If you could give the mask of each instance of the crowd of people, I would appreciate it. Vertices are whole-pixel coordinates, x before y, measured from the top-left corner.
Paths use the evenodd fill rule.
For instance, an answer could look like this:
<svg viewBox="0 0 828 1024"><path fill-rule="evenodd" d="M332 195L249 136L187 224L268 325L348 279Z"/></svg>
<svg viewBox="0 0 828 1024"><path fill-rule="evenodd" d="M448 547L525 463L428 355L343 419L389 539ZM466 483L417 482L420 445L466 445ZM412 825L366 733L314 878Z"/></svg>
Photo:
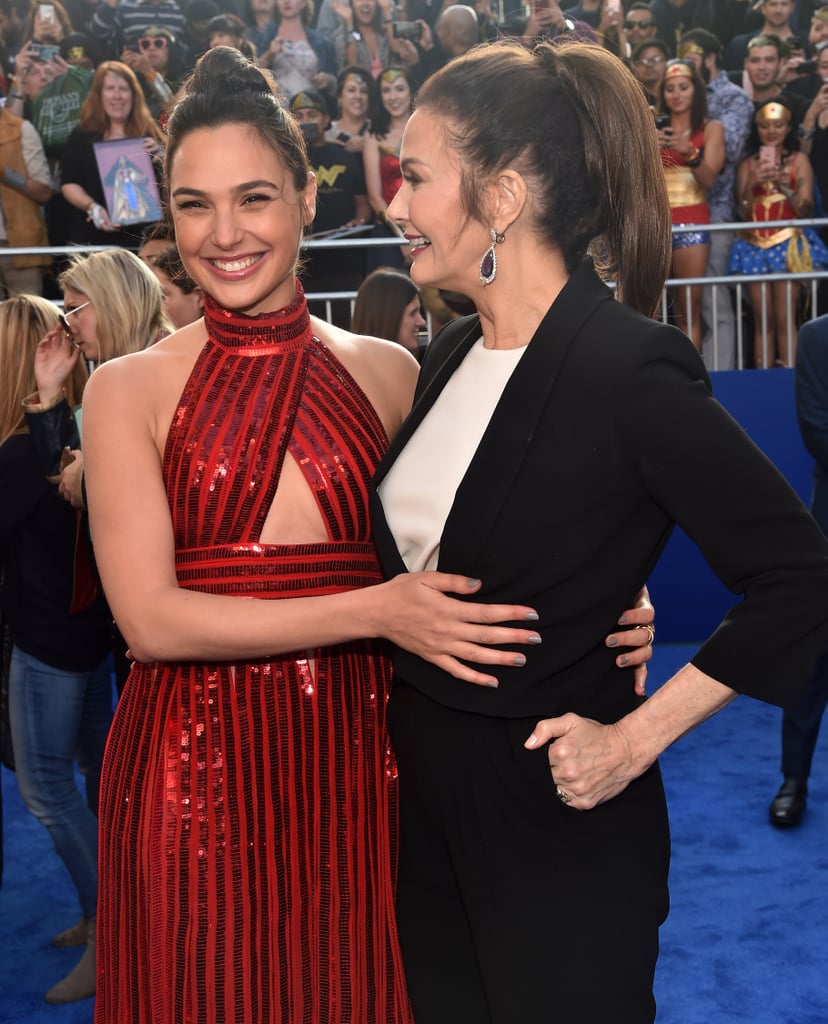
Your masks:
<svg viewBox="0 0 828 1024"><path fill-rule="evenodd" d="M25 803L48 829L78 891L81 920L54 940L85 947L79 963L45 995L56 1004L95 995L99 1023L245 1020L292 1024L503 1022L546 1013L551 979L560 1015L589 1024L651 1022L658 930L667 912L668 824L657 759L667 746L742 693L794 709L828 643L828 548L821 530L775 470L713 400L700 351L734 327L730 295L690 285L674 297L678 331L653 319L667 278L828 266L828 247L812 228L780 223L818 211L828 93L819 76L828 11L787 0L655 0L650 4L587 0L568 11L552 0L510 10L385 0L286 0L221 10L209 0L106 0L96 4L1 0L6 97L0 190L9 246L37 246L20 235L36 223L55 242L115 243L117 247L73 258L56 277L65 311L43 301L49 267L0 303L1 349L20 371L0 403L0 480L13 496L0 520L4 605L12 634L11 725ZM743 597L690 663L647 699L633 670L648 660L654 632L645 582L677 522L692 535L721 579ZM756 366L792 363L800 311L792 288L752 287ZM346 277L359 290L350 331L312 315L304 291L334 289ZM307 235L346 232L383 240L365 256L300 253ZM450 322L418 367L424 303ZM67 711L44 710L44 691L65 686ZM119 681L115 721L106 691L111 658ZM750 227L727 235L708 228L740 218ZM87 779L85 800L73 781L78 756Z"/></svg>
<svg viewBox="0 0 828 1024"><path fill-rule="evenodd" d="M670 314L701 350L708 366L723 370L736 365L736 315L742 315L752 343L740 357L746 366L793 366L797 329L807 310L807 291L786 281L748 285L750 300L743 311L721 277L810 271L828 266L827 233L803 230L786 222L824 215L828 178L828 57L828 6L813 0L656 0L645 2L536 0L529 6L481 0L470 6L412 0L291 0L151 0L1 1L0 6L0 92L6 97L0 120L0 195L9 245L119 244L136 249L150 219L159 217L164 126L198 57L213 45L235 46L274 75L280 95L304 124L319 189L318 214L308 235L395 238L399 233L385 212L399 182L399 144L417 89L448 60L481 43L506 38L591 41L626 60L654 109L674 214L672 278L693 280L670 296ZM407 256L397 247L355 247L347 252L316 248L303 270L303 282L311 293L354 292L367 274L381 265L405 270ZM51 277L47 255L0 257L0 278L5 294L36 292L45 270L47 295ZM438 325L470 308L466 296L424 293L424 306ZM336 323L348 327L351 306L342 301L327 308ZM742 222L784 221L781 227L718 228ZM706 276L719 279L717 287L697 283Z"/></svg>

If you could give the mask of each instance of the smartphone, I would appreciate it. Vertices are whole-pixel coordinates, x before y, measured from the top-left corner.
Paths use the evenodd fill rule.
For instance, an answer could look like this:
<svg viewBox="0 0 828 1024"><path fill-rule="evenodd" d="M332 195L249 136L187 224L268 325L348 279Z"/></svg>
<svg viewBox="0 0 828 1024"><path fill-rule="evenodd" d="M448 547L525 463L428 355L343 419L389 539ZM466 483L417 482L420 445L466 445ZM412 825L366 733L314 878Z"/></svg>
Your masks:
<svg viewBox="0 0 828 1024"><path fill-rule="evenodd" d="M795 70L797 74L812 74L816 69L816 60L805 60L796 66Z"/></svg>
<svg viewBox="0 0 828 1024"><path fill-rule="evenodd" d="M657 130L665 130L671 126L671 115L668 113L659 113L655 115L655 125Z"/></svg>
<svg viewBox="0 0 828 1024"><path fill-rule="evenodd" d="M759 163L771 167L777 166L777 147L772 145L761 145L759 148Z"/></svg>
<svg viewBox="0 0 828 1024"><path fill-rule="evenodd" d="M44 62L48 62L54 60L59 53L59 46L50 44L45 44L31 43L29 49L34 59Z"/></svg>
<svg viewBox="0 0 828 1024"><path fill-rule="evenodd" d="M38 11L42 23L55 22L55 7L51 4L43 4L39 6Z"/></svg>

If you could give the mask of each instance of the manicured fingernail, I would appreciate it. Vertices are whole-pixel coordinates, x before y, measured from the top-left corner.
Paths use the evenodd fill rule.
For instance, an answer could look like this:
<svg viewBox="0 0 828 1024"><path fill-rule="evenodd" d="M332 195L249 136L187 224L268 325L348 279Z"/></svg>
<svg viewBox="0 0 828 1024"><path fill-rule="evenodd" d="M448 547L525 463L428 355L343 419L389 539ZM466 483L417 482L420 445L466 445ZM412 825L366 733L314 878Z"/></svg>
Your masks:
<svg viewBox="0 0 828 1024"><path fill-rule="evenodd" d="M621 667L622 667L627 665L629 660L627 656L624 656L620 657L618 662Z"/></svg>
<svg viewBox="0 0 828 1024"><path fill-rule="evenodd" d="M622 624L620 625L626 624L627 620L627 616L623 615L618 619L618 624Z"/></svg>
<svg viewBox="0 0 828 1024"><path fill-rule="evenodd" d="M469 588L473 588L479 585L480 581L479 579L470 579L466 581Z"/></svg>
<svg viewBox="0 0 828 1024"><path fill-rule="evenodd" d="M607 641L607 646L612 647L616 646L618 643L618 638L615 636L610 636Z"/></svg>
<svg viewBox="0 0 828 1024"><path fill-rule="evenodd" d="M490 678L490 679L486 681L485 685L491 688L498 688L499 684L498 680L494 678Z"/></svg>
<svg viewBox="0 0 828 1024"><path fill-rule="evenodd" d="M523 655L516 655L513 659L513 665L520 667L524 666L526 663L526 657Z"/></svg>
<svg viewBox="0 0 828 1024"><path fill-rule="evenodd" d="M542 643L542 638L539 634L535 633L529 636L527 640L528 644L534 644L536 645Z"/></svg>
<svg viewBox="0 0 828 1024"><path fill-rule="evenodd" d="M538 621L539 617L538 613L535 611L528 611L525 615L525 619L528 621Z"/></svg>
<svg viewBox="0 0 828 1024"><path fill-rule="evenodd" d="M534 748L537 744L538 740L534 732L527 740L525 744L526 748Z"/></svg>

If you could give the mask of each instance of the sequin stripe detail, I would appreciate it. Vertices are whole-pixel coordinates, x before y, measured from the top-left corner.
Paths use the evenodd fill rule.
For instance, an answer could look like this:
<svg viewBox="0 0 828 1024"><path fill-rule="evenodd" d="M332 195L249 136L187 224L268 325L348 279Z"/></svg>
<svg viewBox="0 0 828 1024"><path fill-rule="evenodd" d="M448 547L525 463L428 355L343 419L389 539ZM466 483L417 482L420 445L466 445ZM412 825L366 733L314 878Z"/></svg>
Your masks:
<svg viewBox="0 0 828 1024"><path fill-rule="evenodd" d="M223 546L176 553L176 569L179 585L186 589L202 590L226 595L238 593L244 596L281 597L311 593L334 593L381 582L382 578L373 544L344 543L338 544L320 544L280 549L275 546ZM277 555L269 554L271 550L282 551Z"/></svg>
<svg viewBox="0 0 828 1024"><path fill-rule="evenodd" d="M315 493L320 510L334 540L348 538L367 539L370 535L368 516L368 483L388 443L387 435L374 409L360 388L330 351L323 347L318 352L320 363L307 376L302 405L296 418L294 436L290 443L291 454L302 467L305 476ZM348 452L342 452L341 437L348 438Z"/></svg>
<svg viewBox="0 0 828 1024"><path fill-rule="evenodd" d="M226 347L253 354L275 349L286 351L303 348L310 333L310 318L301 283L297 281L296 295L292 303L280 310L252 316L231 311L220 306L209 294L205 295L204 315L208 333Z"/></svg>
<svg viewBox="0 0 828 1024"><path fill-rule="evenodd" d="M302 351L266 358L247 358L219 349L208 341L194 366L191 382L184 391L168 437L164 463L169 474L166 484L171 503L177 546L186 547L207 543L258 538L278 484L281 467L299 401L307 367L307 355Z"/></svg>
<svg viewBox="0 0 828 1024"><path fill-rule="evenodd" d="M121 804L124 843L141 852L124 857L118 877L130 895L123 906L142 909L135 919L117 912L119 885L101 894L109 929L118 921L119 943L107 942L134 975L129 997L102 992L105 1021L300 1024L409 1021L393 918L392 867L383 837L396 829L396 787L384 725L384 706L391 680L388 661L367 659L364 645L348 645L337 659L321 658L315 679L304 661L252 664L234 686L221 666L139 666L130 679L127 703L119 709L106 759L123 766L109 799ZM164 735L164 745L152 761L152 735ZM142 828L140 811L147 801L155 810ZM152 690L152 701L136 700L141 689ZM147 960L134 957L134 948L151 951Z"/></svg>

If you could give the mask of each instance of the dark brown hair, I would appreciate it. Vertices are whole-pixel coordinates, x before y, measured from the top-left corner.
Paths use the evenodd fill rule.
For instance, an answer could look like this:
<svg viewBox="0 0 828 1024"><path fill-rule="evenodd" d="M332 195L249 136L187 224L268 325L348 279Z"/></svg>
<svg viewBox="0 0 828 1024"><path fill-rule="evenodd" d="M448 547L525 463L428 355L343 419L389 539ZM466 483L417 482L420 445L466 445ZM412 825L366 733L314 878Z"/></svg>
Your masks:
<svg viewBox="0 0 828 1024"><path fill-rule="evenodd" d="M380 266L364 279L357 293L351 323L351 330L357 334L374 336L396 342L399 334L400 325L405 309L412 300L420 294L417 286L405 272Z"/></svg>
<svg viewBox="0 0 828 1024"><path fill-rule="evenodd" d="M530 182L536 201L536 231L545 242L559 249L569 272L590 252L602 277L616 281L619 299L649 316L657 308L670 263L670 211L652 115L638 82L620 60L602 48L583 43L541 44L532 52L519 45L507 43L475 49L453 61L424 82L416 106L431 109L445 120L449 141L460 158L463 204L469 217L485 224L485 212L481 207L482 185L507 167L514 167Z"/></svg>
<svg viewBox="0 0 828 1024"><path fill-rule="evenodd" d="M237 124L247 126L256 131L264 143L275 152L290 175L297 192L302 193L308 185L309 168L306 145L302 133L293 117L280 103L271 80L254 64L235 48L220 46L210 50L201 57L186 86L186 95L176 106L168 122L165 167L167 182L174 156L183 138L194 130Z"/></svg>
<svg viewBox="0 0 828 1024"><path fill-rule="evenodd" d="M690 79L693 85L693 96L690 111L691 132L694 134L703 129L707 116L707 88L694 64L680 58L676 58L667 62L666 69L659 88L658 105L660 111L669 112L665 99L665 87L671 67L682 66L687 68L690 72Z"/></svg>

